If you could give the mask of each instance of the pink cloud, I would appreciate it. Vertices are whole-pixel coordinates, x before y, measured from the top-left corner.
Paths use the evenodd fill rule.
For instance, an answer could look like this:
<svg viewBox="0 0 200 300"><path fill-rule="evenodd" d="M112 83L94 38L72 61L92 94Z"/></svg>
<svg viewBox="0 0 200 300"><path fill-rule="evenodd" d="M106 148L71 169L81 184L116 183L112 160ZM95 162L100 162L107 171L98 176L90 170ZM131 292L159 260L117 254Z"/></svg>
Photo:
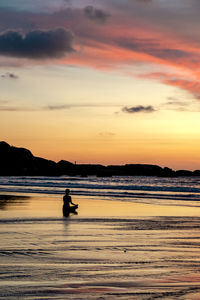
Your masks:
<svg viewBox="0 0 200 300"><path fill-rule="evenodd" d="M152 79L157 80L165 84L172 86L177 87L187 92L192 95L197 99L200 99L200 81L197 79L188 78L184 77L179 74L175 74L159 73L151 73L149 74L141 75L140 78Z"/></svg>
<svg viewBox="0 0 200 300"><path fill-rule="evenodd" d="M168 85L177 87L192 94L194 97L199 98L200 92L199 84L200 50L198 42L183 35L182 31L178 30L164 29L162 21L160 17L155 20L151 17L139 18L134 11L132 18L126 9L123 13L113 10L113 13L109 11L92 8L89 12L89 18L86 10L79 8L67 8L50 14L41 13L35 14L20 12L14 12L10 10L4 11L1 19L1 11L0 14L0 29L4 32L6 28L5 23L10 24L10 28L15 28L25 33L34 29L47 30L55 30L55 28L62 27L73 32L75 36L73 46L76 50L76 52L63 57L53 63L70 64L104 70L122 69L123 73L126 66L130 67L136 63L152 64L156 65L161 72L142 75L141 77L156 80ZM167 67L172 70L172 73L163 73L163 69ZM104 22L99 22L100 16ZM33 62L43 64L42 61ZM94 22L96 17L98 22ZM25 63L29 62L26 59Z"/></svg>

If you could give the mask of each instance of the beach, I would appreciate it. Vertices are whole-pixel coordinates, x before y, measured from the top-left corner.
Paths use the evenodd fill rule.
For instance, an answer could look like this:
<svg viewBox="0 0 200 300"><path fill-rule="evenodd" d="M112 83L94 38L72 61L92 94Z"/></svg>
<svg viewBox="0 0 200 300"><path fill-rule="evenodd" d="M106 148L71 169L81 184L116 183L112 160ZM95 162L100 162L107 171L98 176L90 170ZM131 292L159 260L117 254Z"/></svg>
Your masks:
<svg viewBox="0 0 200 300"><path fill-rule="evenodd" d="M200 277L199 265L200 261L200 207L192 205L170 205L167 201L161 205L152 201L126 201L81 195L73 195L73 202L78 203L79 207L76 214L72 214L68 217L62 216L62 195L51 194L10 192L5 193L1 191L0 224L1 248L0 253L1 299L160 299L200 299L199 281Z"/></svg>
<svg viewBox="0 0 200 300"><path fill-rule="evenodd" d="M0 0L0 126L1 130L0 151L0 300L160 300L200 300L200 116L200 34L198 29L200 21L200 0L44 0Z"/></svg>
<svg viewBox="0 0 200 300"><path fill-rule="evenodd" d="M0 151L0 300L160 300L200 300L200 116L200 35L198 30L200 21L200 0L44 0L0 0L0 126L1 130Z"/></svg>

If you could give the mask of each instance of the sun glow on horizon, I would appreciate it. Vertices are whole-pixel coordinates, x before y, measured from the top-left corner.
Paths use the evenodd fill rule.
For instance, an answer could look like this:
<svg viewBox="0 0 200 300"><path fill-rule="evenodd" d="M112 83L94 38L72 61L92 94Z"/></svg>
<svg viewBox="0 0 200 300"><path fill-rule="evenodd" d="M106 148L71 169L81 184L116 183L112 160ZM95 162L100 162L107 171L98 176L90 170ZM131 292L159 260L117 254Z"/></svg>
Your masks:
<svg viewBox="0 0 200 300"><path fill-rule="evenodd" d="M190 2L177 0L172 3L157 1L126 1L122 2L111 0L92 3L88 0L68 2L62 0L35 2L35 6L23 0L19 2L7 0L0 3L0 67L0 86L1 90L0 113L1 139L13 145L30 149L34 155L57 161L61 159L81 163L121 164L130 163L147 163L170 167L176 169L200 169L199 136L200 87L199 83L200 75L200 40L198 32L199 18L198 12L200 7L197 1Z"/></svg>

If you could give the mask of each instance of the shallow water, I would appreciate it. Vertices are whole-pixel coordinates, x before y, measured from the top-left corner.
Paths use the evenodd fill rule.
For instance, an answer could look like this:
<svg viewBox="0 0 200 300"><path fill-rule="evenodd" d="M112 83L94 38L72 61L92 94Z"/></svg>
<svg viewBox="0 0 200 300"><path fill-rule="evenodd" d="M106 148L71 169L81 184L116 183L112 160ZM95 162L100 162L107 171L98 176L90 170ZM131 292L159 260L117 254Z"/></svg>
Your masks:
<svg viewBox="0 0 200 300"><path fill-rule="evenodd" d="M0 299L146 299L200 299L200 289L199 285L200 277L200 210L198 201L171 200L149 199L132 199L128 202L111 199L105 197L83 196L73 196L73 200L79 204L78 215L71 214L68 218L62 216L62 197L58 195L36 194L20 194L16 197L1 196L0 205ZM17 193L6 193L14 195Z"/></svg>
<svg viewBox="0 0 200 300"><path fill-rule="evenodd" d="M4 192L37 193L57 195L62 194L66 187L72 189L74 195L82 195L92 197L100 196L100 199L105 198L110 200L131 201L143 201L145 202L150 201L151 204L153 200L178 201L200 201L200 177L182 177L172 178L136 176L119 176L104 178L99 178L95 176L85 177L87 178L79 177L71 177L67 176L55 177L19 177L12 176L10 177L0 177L0 192Z"/></svg>
<svg viewBox="0 0 200 300"><path fill-rule="evenodd" d="M200 193L199 178L158 178L136 177L100 179L94 178L31 178L1 177L0 185L0 299L123 299L200 299L200 289L199 285L200 277ZM62 215L62 194L65 187L73 187L73 201L79 204L78 215L72 214L67 218Z"/></svg>

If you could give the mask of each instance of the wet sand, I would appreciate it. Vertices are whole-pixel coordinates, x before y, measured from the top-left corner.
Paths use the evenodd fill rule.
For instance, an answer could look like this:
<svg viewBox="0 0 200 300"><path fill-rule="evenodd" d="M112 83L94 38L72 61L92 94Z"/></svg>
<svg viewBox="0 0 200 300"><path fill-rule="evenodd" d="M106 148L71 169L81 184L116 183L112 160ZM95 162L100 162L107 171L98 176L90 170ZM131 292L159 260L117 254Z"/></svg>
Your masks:
<svg viewBox="0 0 200 300"><path fill-rule="evenodd" d="M200 208L175 205L156 205L104 200L79 197L73 198L74 202L79 204L78 215L71 214L68 218L62 216L62 200L58 196L30 195L29 199L21 196L8 198L0 195L0 237L1 241L0 254L0 299L157 299L200 299L200 289L199 285L200 275L199 265L200 261Z"/></svg>

